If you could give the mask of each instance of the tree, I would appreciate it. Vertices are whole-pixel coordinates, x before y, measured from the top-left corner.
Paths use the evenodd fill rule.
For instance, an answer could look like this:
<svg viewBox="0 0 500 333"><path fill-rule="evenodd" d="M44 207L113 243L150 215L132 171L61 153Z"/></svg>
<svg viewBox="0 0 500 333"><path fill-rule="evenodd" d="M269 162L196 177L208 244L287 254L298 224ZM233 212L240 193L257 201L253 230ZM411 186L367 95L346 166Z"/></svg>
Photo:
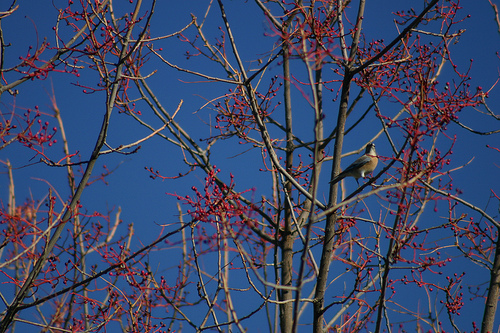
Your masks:
<svg viewBox="0 0 500 333"><path fill-rule="evenodd" d="M466 136L492 143L500 130L481 131L499 118L488 101L497 83L473 77L475 63L457 54L471 18L458 1L422 1L410 8L396 1L387 11L362 1L263 1L240 3L220 0L207 2L198 16L185 21L178 3L83 1L53 4L57 10L51 25L43 26L49 36L21 55L10 29L0 30L2 81L2 148L9 187L7 204L2 205L2 308L1 332L35 327L56 332L114 330L137 332L190 331L267 331L296 332L465 331L493 332L500 284L500 245L498 239L498 183L490 182L489 198L477 194L471 198L462 190L473 177L477 182L494 178L460 155L470 151L459 139ZM357 185L351 179L329 183L368 142L376 142L380 167ZM136 197L146 188L168 204L161 222L149 217L159 207L152 201L98 213L87 193L113 204L124 188ZM29 173L54 172L54 179L45 181L46 195L16 202L16 192L28 193L13 181L21 166ZM62 109L60 103L78 108L77 97L66 98L78 90L88 114L103 117L96 133L93 120L71 124L73 111ZM47 78L52 79L51 107L33 106L23 87L46 87ZM143 173L114 180L124 167L123 159L138 161ZM12 23L26 8L15 2L1 14L3 21ZM68 122L85 137L75 151L67 134ZM487 147L490 168L500 152L496 144ZM104 185L116 189L111 198L102 193ZM146 242L136 234L154 229ZM473 123L468 113L475 109L481 118ZM141 219L139 224L124 216L135 213ZM34 26L42 33L41 19ZM95 167L104 168L98 176Z"/></svg>

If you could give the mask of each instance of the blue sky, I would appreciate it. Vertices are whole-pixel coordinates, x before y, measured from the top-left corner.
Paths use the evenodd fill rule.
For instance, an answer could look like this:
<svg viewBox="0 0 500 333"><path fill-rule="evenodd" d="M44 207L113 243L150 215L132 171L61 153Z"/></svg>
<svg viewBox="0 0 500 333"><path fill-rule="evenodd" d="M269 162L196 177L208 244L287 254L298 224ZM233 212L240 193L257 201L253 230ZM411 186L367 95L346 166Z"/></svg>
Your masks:
<svg viewBox="0 0 500 333"><path fill-rule="evenodd" d="M127 156L119 155L104 155L94 170L94 174L102 173L102 164L115 171L107 178L107 184L99 182L86 189L81 201L90 214L94 211L106 212L121 206L124 232L127 224L134 223L137 238L144 244L158 237L161 225L175 223L177 219L176 199L165 193L192 194L191 186L203 187L205 174L198 170L187 177L171 181L151 180L144 168L149 167L160 170L163 175L172 176L188 170L182 162L182 152L160 139L154 138L144 143L137 154ZM64 120L71 151L80 153L83 160L87 159L93 147L102 119L104 98L102 94L85 95L81 88L71 83L95 84L95 76L83 74L79 79L70 75L54 74L44 81L28 82L18 87L20 93L15 100L6 94L2 95L0 109L3 114L38 105L42 111L50 114L50 98L53 89ZM473 159L470 164L453 173L454 185L463 191L464 199L498 217L498 202L494 200L488 203L491 189L500 194L500 153L488 149L485 145L500 146L499 135L483 136L472 134L454 124L450 124L448 135L458 135L449 169L457 168ZM144 69L144 73L157 69L150 82L164 106L173 111L181 99L185 102L176 119L200 139L211 135L207 124L215 118L210 108L200 109L208 100L224 94L232 87L226 84L208 84L196 77L170 69L151 56L151 61ZM470 73L473 85L489 89L499 77L500 60L496 54L499 50L500 38L491 7L487 1L464 1L462 15L471 14L470 18L461 24L466 31L457 44L452 46L453 59L463 73L468 68L471 58L473 63ZM28 48L44 38L53 41L52 28L58 13L49 2L36 1L28 4L21 2L19 10L1 22L5 40L13 45L6 51L5 68L13 66ZM13 165L18 205L28 196L38 200L48 193L48 185L41 178L54 185L63 199L68 198L65 170L61 168L50 168L40 163L28 165L38 160L31 151L17 144L0 151L0 161L10 160ZM249 67L257 67L251 61L268 52L276 38L265 36L270 33L269 25L253 2L233 1L224 2L243 59ZM239 156L241 149L237 143L226 141L223 145L214 147L212 158L221 169L221 177L228 181L230 172L236 176L236 191L254 187L258 196L263 194L269 196L267 184L269 177L259 172L260 152L255 149ZM207 1L159 1L152 23L152 36L159 36L177 31L191 21L191 12L200 18L205 14ZM398 34L391 15L392 11L405 8L415 1L384 1L383 5L373 2L367 3L365 27L367 38L391 40ZM183 53L189 48L174 38L161 43L163 56L179 66L213 75L222 75L221 71L196 58L187 60ZM132 142L150 134L128 116L113 114L108 143L115 146ZM480 132L499 129L498 122L468 107L461 112L459 120ZM312 123L306 117L312 112L299 91L294 89L294 107L305 115L303 123L295 122L297 133L312 134ZM367 125L360 134L346 143L345 152L357 149L376 133ZM221 23L216 6L209 14L206 24L211 39L220 36L217 28ZM336 120L337 102L332 101L332 96L326 96L325 101L325 116L332 119L332 126L324 131L330 132ZM5 206L8 197L7 176L3 166L0 170L0 198ZM460 320L480 322L480 313L473 308L466 308ZM491 91L488 103L494 112L499 113L495 106L500 105L497 86ZM376 143L379 155L391 154L388 143L381 139ZM60 143L48 152L55 161L63 156ZM324 172L325 186L321 187L320 198L327 197L329 172ZM444 209L428 217L429 221L447 216L446 207L439 207ZM166 263L161 256L155 259L167 267L178 264L178 257ZM485 271L478 270L477 284L486 281ZM445 65L442 82L451 72L450 65ZM349 156L341 163L346 167L356 156ZM279 73L280 66L270 67L270 73ZM354 191L355 182L350 180L345 185ZM464 264L474 276L474 264ZM260 325L247 322L248 327L255 329ZM56 5L64 2L55 0Z"/></svg>

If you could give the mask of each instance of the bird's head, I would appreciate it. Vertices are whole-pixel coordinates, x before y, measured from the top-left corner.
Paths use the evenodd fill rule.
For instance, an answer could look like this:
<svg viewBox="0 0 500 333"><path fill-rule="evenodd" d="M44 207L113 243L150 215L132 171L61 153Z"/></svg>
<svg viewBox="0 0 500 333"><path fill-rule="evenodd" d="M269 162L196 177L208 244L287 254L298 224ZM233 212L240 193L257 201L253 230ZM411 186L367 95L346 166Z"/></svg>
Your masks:
<svg viewBox="0 0 500 333"><path fill-rule="evenodd" d="M375 144L371 142L369 142L366 147L365 152L366 155L376 155Z"/></svg>

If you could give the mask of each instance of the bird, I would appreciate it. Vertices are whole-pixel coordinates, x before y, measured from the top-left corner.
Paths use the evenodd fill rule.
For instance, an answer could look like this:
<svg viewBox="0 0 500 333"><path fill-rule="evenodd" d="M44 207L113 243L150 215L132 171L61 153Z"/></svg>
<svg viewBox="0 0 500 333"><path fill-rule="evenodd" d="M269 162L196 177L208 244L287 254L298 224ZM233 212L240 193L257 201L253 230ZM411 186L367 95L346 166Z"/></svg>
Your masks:
<svg viewBox="0 0 500 333"><path fill-rule="evenodd" d="M365 154L358 158L342 172L331 180L329 183L334 184L338 182L346 177L354 177L359 186L358 179L365 176L370 173L374 171L378 163L378 159L375 148L375 143L369 142L366 147Z"/></svg>

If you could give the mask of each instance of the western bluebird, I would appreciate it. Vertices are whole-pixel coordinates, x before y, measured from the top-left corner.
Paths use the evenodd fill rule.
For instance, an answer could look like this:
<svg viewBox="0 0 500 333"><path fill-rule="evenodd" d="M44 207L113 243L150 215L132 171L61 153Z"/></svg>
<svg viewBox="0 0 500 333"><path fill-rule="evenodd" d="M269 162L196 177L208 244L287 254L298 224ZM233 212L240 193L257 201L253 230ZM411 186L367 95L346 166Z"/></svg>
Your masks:
<svg viewBox="0 0 500 333"><path fill-rule="evenodd" d="M331 180L330 184L334 184L346 177L354 177L359 185L358 179L374 171L378 163L378 159L376 155L375 144L370 142L366 145L365 154L357 159L342 172Z"/></svg>

